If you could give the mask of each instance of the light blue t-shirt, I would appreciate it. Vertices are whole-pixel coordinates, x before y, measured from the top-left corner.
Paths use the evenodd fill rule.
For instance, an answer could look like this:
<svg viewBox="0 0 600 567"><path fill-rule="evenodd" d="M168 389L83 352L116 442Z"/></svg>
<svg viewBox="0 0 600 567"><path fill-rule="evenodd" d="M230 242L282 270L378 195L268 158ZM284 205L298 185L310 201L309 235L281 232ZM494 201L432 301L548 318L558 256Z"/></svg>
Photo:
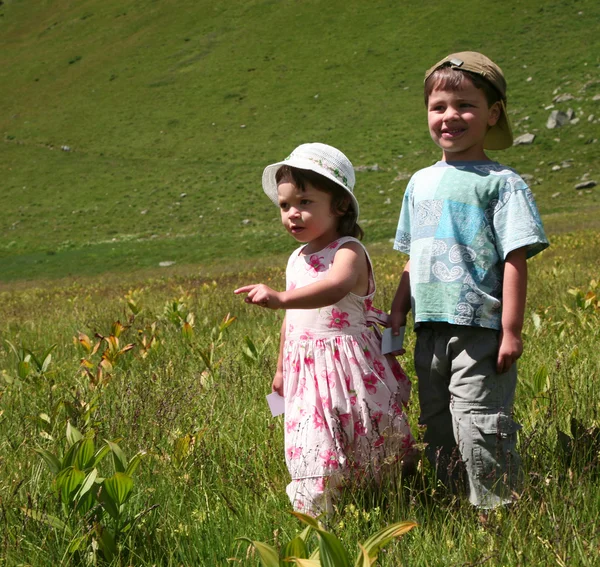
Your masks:
<svg viewBox="0 0 600 567"><path fill-rule="evenodd" d="M409 182L403 201L394 248L410 255L410 278L412 306L415 324L422 322L440 322L497 329L501 328L502 293L504 263L508 254L515 249L526 247L528 259L549 246L531 190L515 171L496 162L477 162L439 162L414 174Z"/></svg>

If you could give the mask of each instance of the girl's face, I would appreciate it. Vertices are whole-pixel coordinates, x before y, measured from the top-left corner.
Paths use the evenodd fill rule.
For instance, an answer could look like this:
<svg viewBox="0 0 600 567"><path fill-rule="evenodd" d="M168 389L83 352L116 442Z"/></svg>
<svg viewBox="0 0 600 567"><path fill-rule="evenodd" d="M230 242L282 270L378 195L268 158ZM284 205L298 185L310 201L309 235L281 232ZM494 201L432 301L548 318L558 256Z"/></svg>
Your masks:
<svg viewBox="0 0 600 567"><path fill-rule="evenodd" d="M317 189L307 182L304 190L297 187L290 179L285 178L278 184L278 198L282 222L287 231L299 242L309 244L307 253L319 251L324 248L339 236L338 231L339 216L331 211L331 194Z"/></svg>

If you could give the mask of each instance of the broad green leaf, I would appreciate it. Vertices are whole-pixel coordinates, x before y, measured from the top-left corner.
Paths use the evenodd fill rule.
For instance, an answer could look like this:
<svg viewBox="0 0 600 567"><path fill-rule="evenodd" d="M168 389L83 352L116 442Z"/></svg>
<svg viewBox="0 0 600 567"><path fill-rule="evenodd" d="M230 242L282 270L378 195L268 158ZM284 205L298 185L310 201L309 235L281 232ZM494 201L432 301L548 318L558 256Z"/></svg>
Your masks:
<svg viewBox="0 0 600 567"><path fill-rule="evenodd" d="M321 567L322 565L320 561L319 560L309 559L299 558L295 560L295 564L299 567Z"/></svg>
<svg viewBox="0 0 600 567"><path fill-rule="evenodd" d="M405 521L390 525L380 530L374 534L363 543L363 546L371 559L375 559L382 548L395 538L400 537L418 525L412 521ZM362 565L359 559L355 565L357 567Z"/></svg>
<svg viewBox="0 0 600 567"><path fill-rule="evenodd" d="M21 509L24 514L29 517L35 520L46 524L47 525L56 529L62 530L66 533L70 535L71 531L68 525L58 518L54 516L35 510L23 507Z"/></svg>
<svg viewBox="0 0 600 567"><path fill-rule="evenodd" d="M74 458L77 452L79 445L79 441L69 447L66 453L63 457L62 461L61 468L64 469L74 464Z"/></svg>
<svg viewBox="0 0 600 567"><path fill-rule="evenodd" d="M96 501L93 492L88 492L84 495L78 500L75 509L78 512L83 515L87 514L92 508L95 504Z"/></svg>
<svg viewBox="0 0 600 567"><path fill-rule="evenodd" d="M101 525L97 524L96 531L98 535L98 542L99 546L103 553L106 560L110 562L118 552L118 548L114 537L110 530Z"/></svg>
<svg viewBox="0 0 600 567"><path fill-rule="evenodd" d="M124 473L120 472L116 472L112 477L105 479L103 486L108 494L118 507L124 504L130 495L133 488L133 479Z"/></svg>
<svg viewBox="0 0 600 567"><path fill-rule="evenodd" d="M97 497L98 500L109 515L116 520L118 520L120 515L119 508L109 494L103 484L102 484Z"/></svg>
<svg viewBox="0 0 600 567"><path fill-rule="evenodd" d="M324 529L317 530L319 538L320 562L323 567L350 567L350 559L344 547L337 537Z"/></svg>
<svg viewBox="0 0 600 567"><path fill-rule="evenodd" d="M93 464L94 458L94 454L95 448L93 439L90 437L86 437L79 445L77 452L75 456L75 466L80 469L85 470Z"/></svg>
<svg viewBox="0 0 600 567"><path fill-rule="evenodd" d="M57 475L61 469L61 462L56 456L45 449L41 448L35 448L34 450L43 458L47 465L53 475Z"/></svg>
<svg viewBox="0 0 600 567"><path fill-rule="evenodd" d="M85 478L85 479L75 496L75 500L79 500L86 494L87 494L94 485L95 482L98 475L98 471L95 467Z"/></svg>
<svg viewBox="0 0 600 567"><path fill-rule="evenodd" d="M141 461L142 457L143 457L148 453L145 451L140 451L135 455L133 456L129 463L125 472L126 475L131 476L135 473Z"/></svg>
<svg viewBox="0 0 600 567"><path fill-rule="evenodd" d="M94 457L94 461L93 466L97 466L100 461L110 452L110 446L106 443L95 453Z"/></svg>
<svg viewBox="0 0 600 567"><path fill-rule="evenodd" d="M69 445L73 445L83 437L79 430L73 426L68 421L66 431L66 437Z"/></svg>
<svg viewBox="0 0 600 567"><path fill-rule="evenodd" d="M58 474L56 478L56 483L62 502L67 505L71 505L73 499L72 497L76 492L84 481L86 476L84 472L72 466L69 466Z"/></svg>
<svg viewBox="0 0 600 567"><path fill-rule="evenodd" d="M304 514L300 512L291 512L291 514L297 518L302 522L306 524L312 528L317 530L321 528L317 520L311 516Z"/></svg>
<svg viewBox="0 0 600 567"><path fill-rule="evenodd" d="M109 440L105 440L113 454L113 461L115 468L116 472L125 472L128 465L128 461L124 453L120 447L115 443Z"/></svg>
<svg viewBox="0 0 600 567"><path fill-rule="evenodd" d="M17 369L17 373L19 377L19 378L24 379L28 376L30 368L30 364L27 360L23 360L18 363Z"/></svg>
<svg viewBox="0 0 600 567"><path fill-rule="evenodd" d="M371 560L367 551L359 542L360 553L355 563L355 567L370 567L375 563L375 559Z"/></svg>
<svg viewBox="0 0 600 567"><path fill-rule="evenodd" d="M276 549L269 545L262 542L257 541L253 541L248 538L244 537L236 538L236 540L246 541L252 545L258 553L262 563L263 567L279 567L280 563L278 554Z"/></svg>
<svg viewBox="0 0 600 567"><path fill-rule="evenodd" d="M291 540L283 546L281 553L282 559L295 558L301 558L305 559L308 558L308 550L305 541L299 536L297 536Z"/></svg>
<svg viewBox="0 0 600 567"><path fill-rule="evenodd" d="M69 545L68 550L69 553L72 554L79 550L82 544L86 542L88 538L88 534L84 534L84 535L74 538Z"/></svg>

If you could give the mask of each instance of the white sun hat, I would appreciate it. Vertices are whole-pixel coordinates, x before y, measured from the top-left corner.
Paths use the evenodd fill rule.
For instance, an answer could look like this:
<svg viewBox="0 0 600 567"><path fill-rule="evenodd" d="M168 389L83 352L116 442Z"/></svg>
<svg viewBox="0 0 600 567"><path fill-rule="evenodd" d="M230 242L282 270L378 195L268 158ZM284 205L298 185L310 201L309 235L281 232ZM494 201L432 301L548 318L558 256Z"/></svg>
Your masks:
<svg viewBox="0 0 600 567"><path fill-rule="evenodd" d="M358 219L359 207L358 202L353 193L355 182L355 173L351 162L342 152L332 146L320 143L306 143L296 147L285 160L270 165L265 168L262 177L262 183L264 191L269 198L278 206L278 200L276 174L280 167L285 165L296 168L315 172L329 179L339 185L350 195Z"/></svg>

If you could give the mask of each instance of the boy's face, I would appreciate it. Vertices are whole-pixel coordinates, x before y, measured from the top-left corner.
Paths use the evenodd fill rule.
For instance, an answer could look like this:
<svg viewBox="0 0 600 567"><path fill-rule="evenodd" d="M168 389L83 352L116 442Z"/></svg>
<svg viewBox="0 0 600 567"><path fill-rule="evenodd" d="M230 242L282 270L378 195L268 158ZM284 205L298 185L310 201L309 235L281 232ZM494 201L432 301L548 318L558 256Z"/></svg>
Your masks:
<svg viewBox="0 0 600 567"><path fill-rule="evenodd" d="M489 108L484 92L474 86L470 80L464 80L461 90L451 91L434 88L428 100L428 123L430 134L434 142L443 150L443 161L479 161L488 159L483 148L485 137L488 129L498 121L501 111L500 103L495 103Z"/></svg>

